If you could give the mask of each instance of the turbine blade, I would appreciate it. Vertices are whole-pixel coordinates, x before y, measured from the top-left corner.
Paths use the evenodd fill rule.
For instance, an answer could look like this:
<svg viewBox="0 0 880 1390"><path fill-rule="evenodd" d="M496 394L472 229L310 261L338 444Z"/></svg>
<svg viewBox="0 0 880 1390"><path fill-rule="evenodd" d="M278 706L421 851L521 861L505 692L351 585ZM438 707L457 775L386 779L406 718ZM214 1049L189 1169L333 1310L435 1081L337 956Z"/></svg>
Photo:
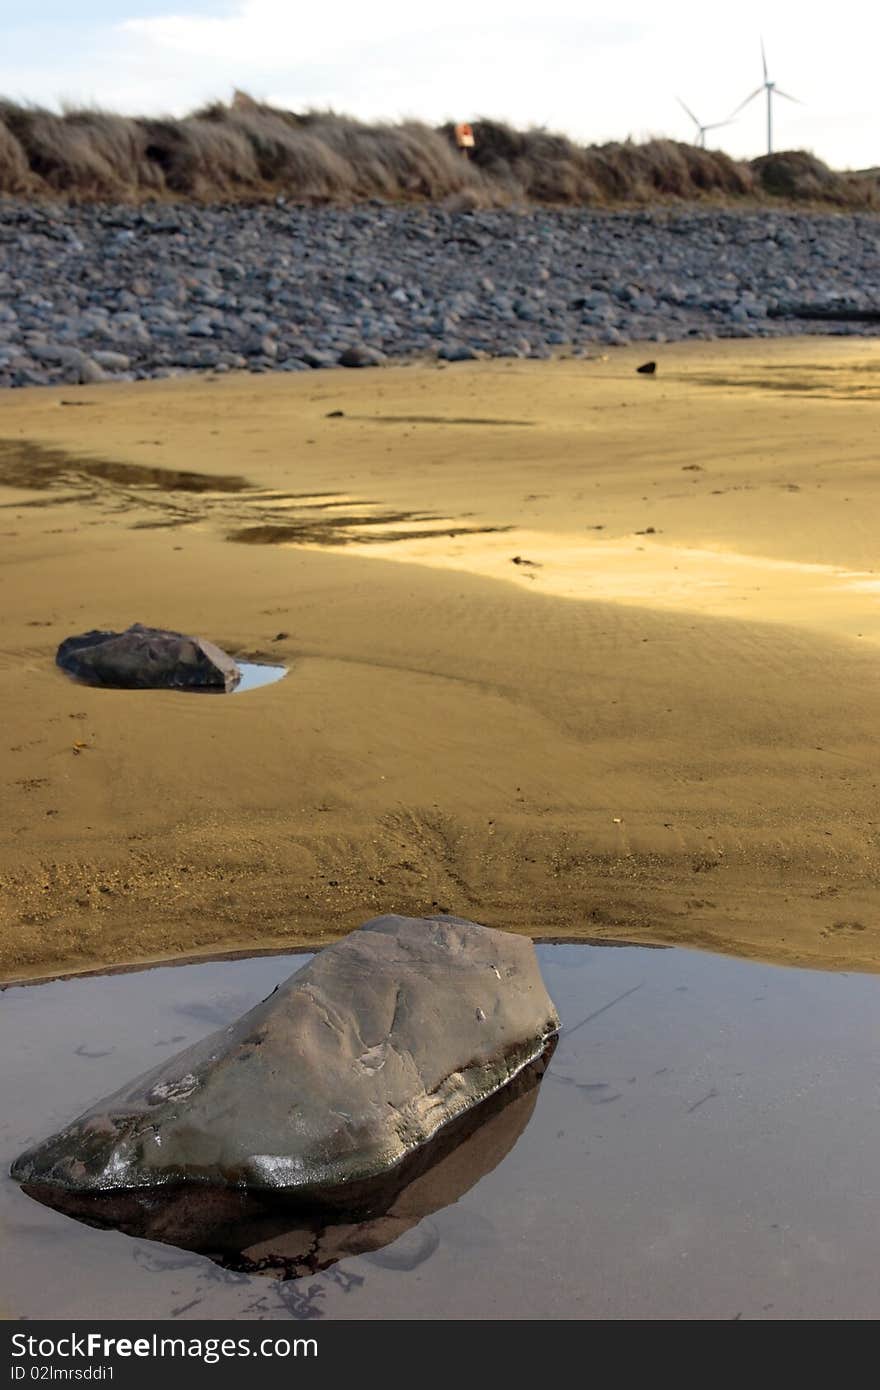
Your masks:
<svg viewBox="0 0 880 1390"><path fill-rule="evenodd" d="M681 98L676 98L679 104L689 116L696 125L700 128L700 122L696 116Z"/></svg>
<svg viewBox="0 0 880 1390"><path fill-rule="evenodd" d="M777 87L774 87L774 94L782 97L798 104L806 104L801 100L783 91Z"/></svg>
<svg viewBox="0 0 880 1390"><path fill-rule="evenodd" d="M768 78L768 72L765 49L763 38L761 36L761 52L763 71L764 81L766 82Z"/></svg>
<svg viewBox="0 0 880 1390"><path fill-rule="evenodd" d="M723 127L733 123L731 119L729 119L719 122L713 123L703 127L704 130L710 130Z"/></svg>
<svg viewBox="0 0 880 1390"><path fill-rule="evenodd" d="M741 111L752 101L764 92L764 87L761 86L751 93L731 114L730 119L731 119Z"/></svg>

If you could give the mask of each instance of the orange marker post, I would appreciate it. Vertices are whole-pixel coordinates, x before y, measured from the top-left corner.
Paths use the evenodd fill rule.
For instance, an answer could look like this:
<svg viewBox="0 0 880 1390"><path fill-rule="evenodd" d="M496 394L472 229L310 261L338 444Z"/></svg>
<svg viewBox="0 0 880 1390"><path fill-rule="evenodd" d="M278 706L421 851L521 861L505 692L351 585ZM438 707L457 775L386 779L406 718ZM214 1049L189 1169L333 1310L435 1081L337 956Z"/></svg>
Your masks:
<svg viewBox="0 0 880 1390"><path fill-rule="evenodd" d="M463 153L466 158L470 158L470 152L475 146L475 139L471 125L467 123L460 123L455 125L455 136L458 149Z"/></svg>

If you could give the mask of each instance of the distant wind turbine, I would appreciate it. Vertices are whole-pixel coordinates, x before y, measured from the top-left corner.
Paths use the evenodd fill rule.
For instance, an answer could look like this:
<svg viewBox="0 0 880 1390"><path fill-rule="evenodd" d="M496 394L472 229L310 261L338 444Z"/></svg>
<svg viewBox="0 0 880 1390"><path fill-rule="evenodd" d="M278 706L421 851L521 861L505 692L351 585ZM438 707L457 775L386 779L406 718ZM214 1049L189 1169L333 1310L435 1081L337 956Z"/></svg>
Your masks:
<svg viewBox="0 0 880 1390"><path fill-rule="evenodd" d="M719 122L705 124L699 121L697 117L681 98L676 98L679 104L690 118L693 122L697 129L697 138L695 143L701 148L706 148L706 132L727 125L731 123L732 117Z"/></svg>
<svg viewBox="0 0 880 1390"><path fill-rule="evenodd" d="M802 105L799 99L779 89L775 82L769 79L764 43L761 39L761 52L763 72L763 83L743 101L731 115L735 116L764 91L766 92L767 114L767 154L773 154L773 127L772 104L774 95L779 96Z"/></svg>

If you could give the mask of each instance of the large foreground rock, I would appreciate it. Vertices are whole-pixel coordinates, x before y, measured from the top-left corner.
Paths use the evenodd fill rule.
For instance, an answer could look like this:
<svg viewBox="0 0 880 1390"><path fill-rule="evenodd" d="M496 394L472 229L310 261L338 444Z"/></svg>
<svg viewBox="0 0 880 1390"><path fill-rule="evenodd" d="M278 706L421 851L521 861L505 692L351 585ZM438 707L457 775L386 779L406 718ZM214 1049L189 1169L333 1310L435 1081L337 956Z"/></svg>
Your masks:
<svg viewBox="0 0 880 1390"><path fill-rule="evenodd" d="M197 1252L227 1269L288 1279L325 1270L347 1256L373 1254L376 1262L397 1269L411 1269L429 1259L439 1245L436 1229L426 1218L457 1201L506 1157L528 1124L555 1040L551 1040L541 1057L521 1070L511 1082L446 1126L386 1174L321 1192L319 1201L276 1190L266 1192L186 1183L162 1187L88 1193L26 1183L25 1190L37 1199L85 1223ZM375 1255L391 1244L394 1250Z"/></svg>
<svg viewBox="0 0 880 1390"><path fill-rule="evenodd" d="M211 642L176 632L153 628L137 623L120 633L96 630L65 639L58 648L55 662L70 675L94 685L122 688L167 688L232 690L240 679L241 673L233 659Z"/></svg>
<svg viewBox="0 0 880 1390"><path fill-rule="evenodd" d="M321 953L239 1021L193 1046L98 1104L65 1130L21 1156L13 1166L12 1176L44 1197L51 1187L72 1193L109 1192L186 1184L317 1195L387 1173L449 1123L492 1095L541 1055L560 1022L541 978L531 941L453 918L419 919L379 917Z"/></svg>

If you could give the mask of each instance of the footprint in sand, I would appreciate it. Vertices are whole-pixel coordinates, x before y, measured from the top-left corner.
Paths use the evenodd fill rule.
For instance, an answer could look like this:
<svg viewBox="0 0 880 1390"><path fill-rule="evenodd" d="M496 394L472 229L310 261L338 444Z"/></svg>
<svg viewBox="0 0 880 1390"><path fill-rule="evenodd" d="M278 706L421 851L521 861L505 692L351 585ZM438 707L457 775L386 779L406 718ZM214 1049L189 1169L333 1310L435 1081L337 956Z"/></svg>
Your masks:
<svg viewBox="0 0 880 1390"><path fill-rule="evenodd" d="M847 936L863 932L867 930L866 925L856 920L839 920L821 930L821 935L826 938L838 935L842 935Z"/></svg>

